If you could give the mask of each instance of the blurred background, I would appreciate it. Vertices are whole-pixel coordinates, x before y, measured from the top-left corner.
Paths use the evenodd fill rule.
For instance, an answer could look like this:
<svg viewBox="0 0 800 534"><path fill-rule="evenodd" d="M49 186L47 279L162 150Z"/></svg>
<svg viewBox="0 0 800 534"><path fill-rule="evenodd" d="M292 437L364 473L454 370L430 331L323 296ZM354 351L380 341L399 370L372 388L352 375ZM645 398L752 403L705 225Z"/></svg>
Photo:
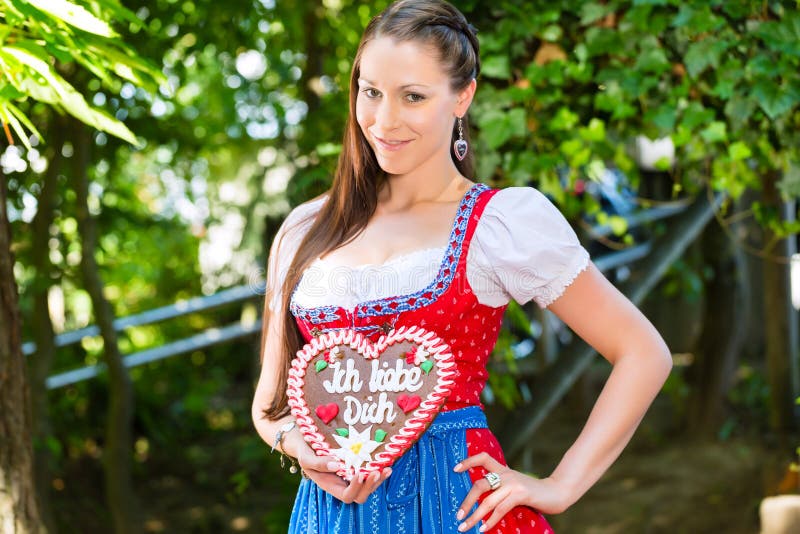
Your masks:
<svg viewBox="0 0 800 534"><path fill-rule="evenodd" d="M0 487L0 525L8 532L285 532L299 477L284 470L251 424L250 405L258 370L258 333L267 253L276 229L291 208L329 188L341 145L352 56L366 23L389 3L342 0L0 0L0 303ZM483 69L469 117L478 180L496 187L530 184L546 194L568 218L599 268L653 321L673 352L674 370L620 459L579 502L549 520L558 533L758 532L760 507L777 496L798 497L800 268L796 201L800 193L800 16L798 2L637 0L571 1L455 0L478 31ZM491 363L491 376L482 400L511 465L539 477L548 476L581 430L611 366L549 312L511 302ZM800 508L791 498L767 514L775 519Z"/></svg>

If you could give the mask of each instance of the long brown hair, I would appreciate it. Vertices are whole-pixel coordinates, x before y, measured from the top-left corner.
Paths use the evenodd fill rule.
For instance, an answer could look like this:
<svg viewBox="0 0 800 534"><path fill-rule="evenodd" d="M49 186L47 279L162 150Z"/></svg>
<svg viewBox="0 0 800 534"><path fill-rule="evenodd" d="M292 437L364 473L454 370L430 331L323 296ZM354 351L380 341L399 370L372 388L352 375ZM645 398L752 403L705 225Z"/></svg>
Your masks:
<svg viewBox="0 0 800 534"><path fill-rule="evenodd" d="M305 342L289 308L291 295L303 272L315 258L346 244L362 231L376 209L378 191L387 179L355 118L355 111L362 52L367 42L380 37L390 37L399 42L414 41L430 46L438 53L439 61L450 77L452 92L461 92L480 72L479 47L475 29L458 9L444 0L397 0L390 5L367 25L358 47L351 71L349 91L349 111L343 139L343 144L328 199L321 207L315 220L303 237L282 283L282 299L284 342L282 349L281 368L275 370L279 377L272 402L264 411L264 417L275 420L289 413L286 392L286 381L292 358ZM461 174L471 179L475 173L471 150L462 161L453 154L452 144L458 137L457 123L454 119L451 142L451 158ZM269 309L264 305L260 360L263 364ZM466 114L462 119L464 123L464 138L468 140L469 124Z"/></svg>

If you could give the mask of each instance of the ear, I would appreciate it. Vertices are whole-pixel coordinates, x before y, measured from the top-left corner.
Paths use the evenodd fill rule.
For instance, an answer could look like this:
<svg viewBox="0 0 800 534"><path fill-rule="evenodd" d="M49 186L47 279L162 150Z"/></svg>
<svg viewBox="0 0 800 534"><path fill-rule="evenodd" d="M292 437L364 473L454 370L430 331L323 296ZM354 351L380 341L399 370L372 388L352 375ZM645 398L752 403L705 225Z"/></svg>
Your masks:
<svg viewBox="0 0 800 534"><path fill-rule="evenodd" d="M458 93L455 110L454 108L455 116L460 117L465 115L471 103L475 93L477 85L476 79L474 77L467 86L462 91Z"/></svg>

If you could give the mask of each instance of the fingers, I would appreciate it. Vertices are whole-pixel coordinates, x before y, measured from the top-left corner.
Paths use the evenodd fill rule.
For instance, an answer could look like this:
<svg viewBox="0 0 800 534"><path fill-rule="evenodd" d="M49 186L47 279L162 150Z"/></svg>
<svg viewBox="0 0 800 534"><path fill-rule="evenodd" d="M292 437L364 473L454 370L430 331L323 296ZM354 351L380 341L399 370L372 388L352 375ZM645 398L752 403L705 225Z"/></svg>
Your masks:
<svg viewBox="0 0 800 534"><path fill-rule="evenodd" d="M454 467L454 472L459 472L479 466L483 467L487 470L497 472L507 469L508 468L499 462L486 452L482 452L465 459Z"/></svg>
<svg viewBox="0 0 800 534"><path fill-rule="evenodd" d="M459 525L458 530L462 532L471 528L479 521L490 511L497 508L501 502L509 496L509 490L502 488L500 488L487 496L473 513ZM488 527L481 527L481 532L485 531Z"/></svg>
<svg viewBox="0 0 800 534"><path fill-rule="evenodd" d="M489 491L490 487L488 482L484 479L480 479L475 482L460 506L457 512L456 518L459 520L463 519L466 514L483 493Z"/></svg>
<svg viewBox="0 0 800 534"><path fill-rule="evenodd" d="M313 452L309 454L302 455L298 458L298 462L305 471L312 470L323 472L336 472L342 465L335 456L318 456Z"/></svg>
<svg viewBox="0 0 800 534"><path fill-rule="evenodd" d="M355 500L355 502L362 503L362 505L377 488L391 473L391 468L385 468L380 472L375 472L370 474Z"/></svg>
<svg viewBox="0 0 800 534"><path fill-rule="evenodd" d="M347 487L347 483L340 477L334 473L317 471L312 469L304 469L304 471L309 478L325 491L336 497L341 499L341 495Z"/></svg>
<svg viewBox="0 0 800 534"><path fill-rule="evenodd" d="M361 473L353 478L349 483L334 473L341 469L342 465L338 459L332 456L317 456L313 453L301 455L298 461L305 474L323 489L345 503L357 502L363 504L375 490L391 473L391 468L384 468L381 472Z"/></svg>
<svg viewBox="0 0 800 534"><path fill-rule="evenodd" d="M344 497L351 500L344 502L355 502L361 504L365 503L368 498L375 490L391 473L391 468L384 468L381 472L378 471L367 474L362 474L351 481L350 486L344 491Z"/></svg>
<svg viewBox="0 0 800 534"><path fill-rule="evenodd" d="M501 502L494 510L488 519L484 521L484 525L479 529L482 531L486 531L492 528L509 512L514 508L514 504L509 504L510 500L506 499Z"/></svg>

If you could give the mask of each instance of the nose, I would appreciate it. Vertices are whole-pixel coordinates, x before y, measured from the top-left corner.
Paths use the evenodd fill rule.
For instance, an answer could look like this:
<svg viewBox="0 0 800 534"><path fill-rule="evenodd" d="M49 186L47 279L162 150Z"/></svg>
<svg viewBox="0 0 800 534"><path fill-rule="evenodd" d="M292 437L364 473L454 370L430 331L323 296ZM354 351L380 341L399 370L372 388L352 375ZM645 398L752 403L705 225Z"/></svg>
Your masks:
<svg viewBox="0 0 800 534"><path fill-rule="evenodd" d="M389 99L383 99L378 105L375 115L375 124L377 127L379 132L385 132L393 130L399 126L400 114L399 106L395 104Z"/></svg>

